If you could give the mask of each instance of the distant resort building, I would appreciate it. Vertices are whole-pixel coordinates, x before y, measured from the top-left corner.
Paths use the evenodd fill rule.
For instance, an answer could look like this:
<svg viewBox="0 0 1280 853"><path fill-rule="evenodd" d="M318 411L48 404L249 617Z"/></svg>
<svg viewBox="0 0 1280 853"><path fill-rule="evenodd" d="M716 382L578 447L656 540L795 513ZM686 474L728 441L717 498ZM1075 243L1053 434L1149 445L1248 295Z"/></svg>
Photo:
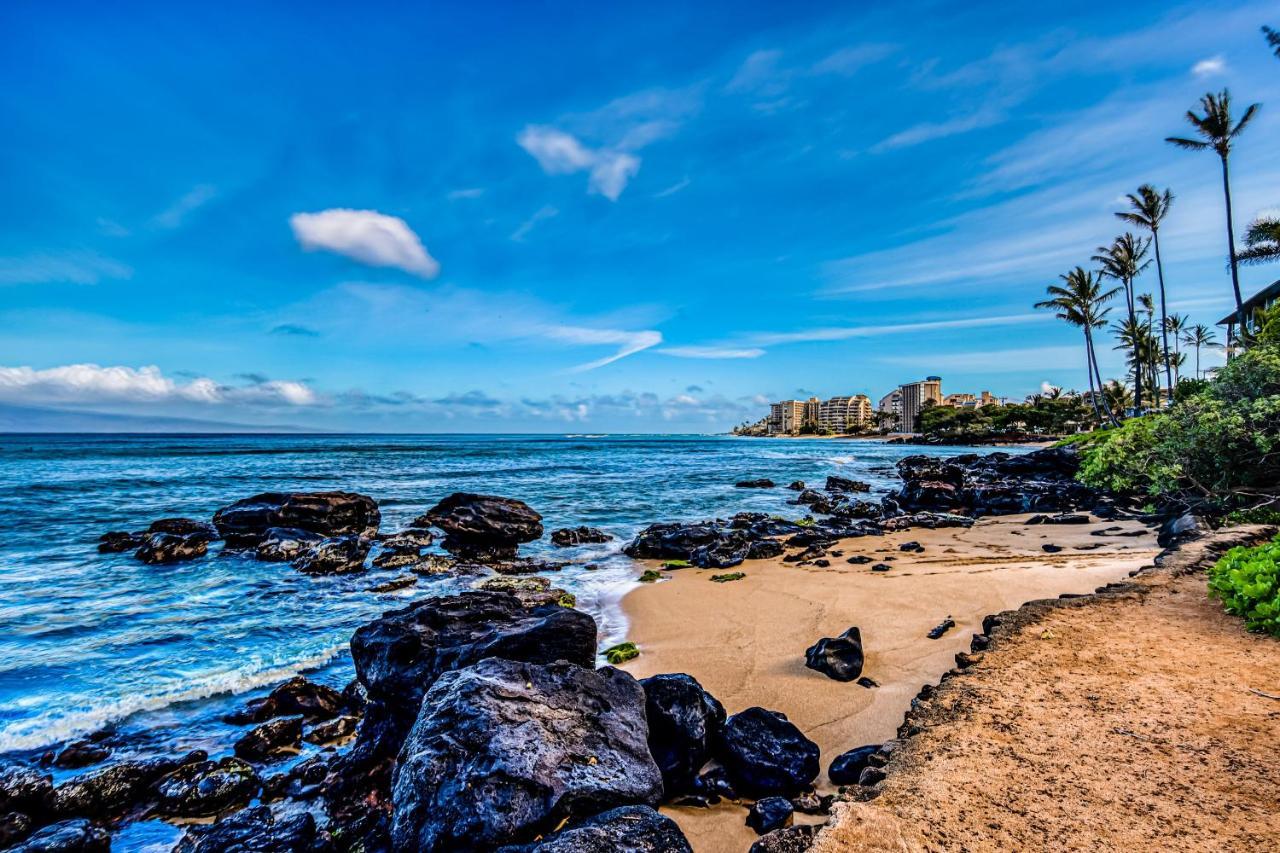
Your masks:
<svg viewBox="0 0 1280 853"><path fill-rule="evenodd" d="M860 431L871 425L871 401L864 395L839 396L821 402L816 396L805 400L786 400L771 404L767 425L767 435L798 435L803 433L818 432L844 433Z"/></svg>
<svg viewBox="0 0 1280 853"><path fill-rule="evenodd" d="M896 388L882 398L881 397L877 410L888 415L892 424L898 424L901 420L902 406L902 394L900 388Z"/></svg>
<svg viewBox="0 0 1280 853"><path fill-rule="evenodd" d="M940 376L929 376L922 380L901 385L881 398L877 406L873 408L871 399L862 394L833 397L823 401L814 396L804 400L791 399L772 403L768 415L756 423L743 423L734 433L745 435L792 436L804 434L854 434L880 427L911 432L918 430L920 413L928 406L945 406L957 408L978 408L991 405L1000 405L1001 401L986 390L977 395L970 393L954 393L943 397Z"/></svg>
<svg viewBox="0 0 1280 853"><path fill-rule="evenodd" d="M837 433L846 433L859 431L871 424L872 414L870 399L864 395L834 397L822 402L819 407L818 427Z"/></svg>
<svg viewBox="0 0 1280 853"><path fill-rule="evenodd" d="M903 431L913 432L917 430L919 415L926 404L941 405L943 401L941 390L941 377L931 376L921 381L903 384L899 389L901 393L901 411L898 424Z"/></svg>

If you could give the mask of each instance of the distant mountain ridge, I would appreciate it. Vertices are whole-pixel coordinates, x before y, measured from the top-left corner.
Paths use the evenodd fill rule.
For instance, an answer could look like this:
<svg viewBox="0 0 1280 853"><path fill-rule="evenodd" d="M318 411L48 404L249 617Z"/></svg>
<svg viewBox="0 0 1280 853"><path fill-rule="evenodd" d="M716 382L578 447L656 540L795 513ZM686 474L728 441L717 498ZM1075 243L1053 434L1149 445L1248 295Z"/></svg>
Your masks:
<svg viewBox="0 0 1280 853"><path fill-rule="evenodd" d="M69 410L20 406L0 403L0 433L191 433L307 433L320 431L287 424L249 424L180 417L135 415L77 410Z"/></svg>

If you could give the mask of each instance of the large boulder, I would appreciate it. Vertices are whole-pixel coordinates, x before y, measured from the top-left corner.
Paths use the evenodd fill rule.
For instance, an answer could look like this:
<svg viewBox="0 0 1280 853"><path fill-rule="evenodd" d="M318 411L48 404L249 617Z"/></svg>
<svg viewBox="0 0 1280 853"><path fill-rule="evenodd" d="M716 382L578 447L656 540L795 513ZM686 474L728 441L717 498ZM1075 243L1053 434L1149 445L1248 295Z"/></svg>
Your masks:
<svg viewBox="0 0 1280 853"><path fill-rule="evenodd" d="M525 841L553 830L562 820L587 817L612 807L631 804L654 805L662 798L661 775L648 750L644 690L632 676L609 666L595 671L568 663L536 664L491 658L441 676L426 696L420 715L404 745L394 774L392 839L395 849L474 851Z"/></svg>
<svg viewBox="0 0 1280 853"><path fill-rule="evenodd" d="M273 719L256 727L237 740L234 746L235 756L250 761L266 761L300 749L302 734L302 716L293 716Z"/></svg>
<svg viewBox="0 0 1280 853"><path fill-rule="evenodd" d="M325 540L325 536L305 530L294 528L271 527L265 530L256 547L256 555L259 560L278 562L291 562L303 556Z"/></svg>
<svg viewBox="0 0 1280 853"><path fill-rule="evenodd" d="M323 492L274 492L260 494L231 504L217 511L213 519L214 525L228 544L237 547L256 547L270 528L295 528L329 537L353 534L367 539L376 534L380 523L380 512L373 499L363 494L337 491Z"/></svg>
<svg viewBox="0 0 1280 853"><path fill-rule="evenodd" d="M310 549L301 553L293 562L294 567L305 574L320 575L349 574L365 571L365 560L370 549L371 541L354 534L349 534L323 540Z"/></svg>
<svg viewBox="0 0 1280 853"><path fill-rule="evenodd" d="M38 831L16 846L8 848L9 853L107 853L110 849L110 836L107 830L85 819L73 819L51 824Z"/></svg>
<svg viewBox="0 0 1280 853"><path fill-rule="evenodd" d="M161 532L149 534L135 552L135 557L143 562L153 564L165 564L192 560L204 556L207 552L209 539L201 534L191 534L187 535Z"/></svg>
<svg viewBox="0 0 1280 853"><path fill-rule="evenodd" d="M203 761L186 764L159 780L154 787L157 798L156 811L162 815L183 818L210 817L240 808L248 804L260 787L259 777L251 766L236 758L226 757L219 761Z"/></svg>
<svg viewBox="0 0 1280 853"><path fill-rule="evenodd" d="M390 612L356 630L350 645L358 679L367 697L364 716L352 749L337 762L335 783L328 791L331 807L341 811L351 802L384 800L390 775L390 768L418 714L424 695L442 674L493 657L540 663L562 660L587 668L595 666L596 624L588 614L553 604L526 608L518 597L509 593L475 591L453 596L427 599Z"/></svg>
<svg viewBox="0 0 1280 853"><path fill-rule="evenodd" d="M309 721L328 719L336 716L344 710L344 699L341 693L327 686L313 682L302 676L296 676L274 688L266 697L249 701L241 711L229 715L224 719L234 724L257 723L279 716L301 715Z"/></svg>
<svg viewBox="0 0 1280 853"><path fill-rule="evenodd" d="M573 824L531 844L502 847L498 853L692 853L687 840L675 822L649 806L635 805L615 808Z"/></svg>
<svg viewBox="0 0 1280 853"><path fill-rule="evenodd" d="M164 533L185 536L193 536L202 537L209 541L213 541L220 538L217 528L209 522L182 517L161 518L151 523L147 529L147 534Z"/></svg>
<svg viewBox="0 0 1280 853"><path fill-rule="evenodd" d="M851 627L835 638L823 638L806 650L806 666L824 674L835 680L844 682L853 681L861 675L864 663L864 653L859 628Z"/></svg>
<svg viewBox="0 0 1280 853"><path fill-rule="evenodd" d="M538 539L544 534L540 515L522 501L502 497L464 493L454 493L441 501L415 522L414 526L436 526L447 534L442 544L445 549L462 556L482 558L513 558L520 544Z"/></svg>
<svg viewBox="0 0 1280 853"><path fill-rule="evenodd" d="M790 796L809 786L820 773L818 746L807 738L781 713L753 706L727 719L716 754L738 792L757 797L776 795Z"/></svg>
<svg viewBox="0 0 1280 853"><path fill-rule="evenodd" d="M739 564L749 557L752 545L759 537L747 529L734 527L722 527L711 521L691 524L669 523L653 524L643 530L624 549L624 553L634 558L686 560L699 568L728 568Z"/></svg>
<svg viewBox="0 0 1280 853"><path fill-rule="evenodd" d="M726 716L723 706L691 676L686 674L660 674L641 680L645 695L645 707L649 730L649 749L661 771L667 798L691 788L700 770L712 756L713 749L723 727Z"/></svg>
<svg viewBox="0 0 1280 853"><path fill-rule="evenodd" d="M195 753L185 759L154 758L122 761L63 782L54 789L52 800L52 811L60 817L82 817L94 819L113 819L144 803L150 797L152 785L163 776L194 760L203 760L203 753Z"/></svg>
<svg viewBox="0 0 1280 853"><path fill-rule="evenodd" d="M558 547L569 547L584 544L598 544L611 541L612 536L596 528L584 526L573 528L563 528L553 531L550 537L552 544Z"/></svg>
<svg viewBox="0 0 1280 853"><path fill-rule="evenodd" d="M19 763L0 763L0 814L18 812L30 815L42 814L48 809L52 801L54 789L51 776Z"/></svg>
<svg viewBox="0 0 1280 853"><path fill-rule="evenodd" d="M174 853L310 853L316 839L316 826L314 817L306 811L277 821L268 807L262 805L240 811L212 825L190 827L174 849Z"/></svg>
<svg viewBox="0 0 1280 853"><path fill-rule="evenodd" d="M1100 497L1096 491L1074 480L1079 458L1071 448L1048 448L1022 455L997 452L984 455L969 454L947 458L923 455L905 457L897 466L904 483L899 493L892 497L892 507L907 512L961 512L975 516L1041 511L1064 511L1095 505Z"/></svg>

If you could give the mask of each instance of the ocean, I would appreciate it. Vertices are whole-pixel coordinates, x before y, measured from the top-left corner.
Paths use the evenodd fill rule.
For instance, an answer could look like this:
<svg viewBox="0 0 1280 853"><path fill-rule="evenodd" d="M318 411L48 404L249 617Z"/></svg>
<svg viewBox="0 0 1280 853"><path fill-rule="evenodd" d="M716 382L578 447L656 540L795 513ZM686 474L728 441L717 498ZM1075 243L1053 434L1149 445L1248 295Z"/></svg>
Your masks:
<svg viewBox="0 0 1280 853"><path fill-rule="evenodd" d="M639 572L619 550L643 525L658 521L703 519L748 510L797 517L804 514L784 485L796 479L820 485L829 473L866 480L877 497L898 486L894 462L911 453L955 454L976 448L917 448L847 440L761 440L722 436L580 435L242 435L0 435L0 649L0 751L30 757L61 741L111 726L119 732L123 752L199 747L224 751L230 735L217 717L266 687L300 672L340 688L353 676L346 644L356 626L416 598L467 589L476 578L421 578L416 587L383 594L370 589L395 573L332 577L307 577L286 564L261 562L213 549L202 560L163 566L145 565L127 554L97 554L96 540L105 531L141 529L156 518L182 515L206 520L224 504L264 491L345 489L370 495L381 505L384 531L398 530L452 491L470 491L520 498L543 514L546 529L584 524L602 528L616 537L608 544L555 550L544 537L521 551L575 561L554 577L599 621L603 645L624 639L627 628L618 603ZM736 489L735 480L773 478L776 490Z"/></svg>

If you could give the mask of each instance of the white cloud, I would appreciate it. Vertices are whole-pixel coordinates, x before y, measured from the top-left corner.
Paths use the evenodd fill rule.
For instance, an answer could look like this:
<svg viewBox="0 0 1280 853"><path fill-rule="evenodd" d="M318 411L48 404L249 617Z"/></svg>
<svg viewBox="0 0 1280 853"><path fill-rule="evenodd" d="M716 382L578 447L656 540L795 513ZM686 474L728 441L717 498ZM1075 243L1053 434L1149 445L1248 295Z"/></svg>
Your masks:
<svg viewBox="0 0 1280 853"><path fill-rule="evenodd" d="M686 188L691 184L691 179L687 176L681 180L662 190L654 194L652 198L659 199L668 197L680 192Z"/></svg>
<svg viewBox="0 0 1280 853"><path fill-rule="evenodd" d="M543 327L543 332L547 338L575 344L591 345L610 344L620 347L613 354L572 368L572 372L584 372L599 368L631 355L660 344L663 338L660 332L649 330L633 331L562 325Z"/></svg>
<svg viewBox="0 0 1280 853"><path fill-rule="evenodd" d="M615 202L630 180L639 170L641 159L623 151L604 149L590 149L569 133L551 127L530 125L517 136L517 143L537 160L546 174L569 174L589 170L589 191L601 195Z"/></svg>
<svg viewBox="0 0 1280 853"><path fill-rule="evenodd" d="M552 206L548 205L541 208L537 211L528 219L521 223L511 235L510 239L517 242L522 242L537 224L543 221L553 218L559 214L559 210Z"/></svg>
<svg viewBox="0 0 1280 853"><path fill-rule="evenodd" d="M394 267L428 279L438 275L440 265L428 252L419 238L402 219L370 210L336 208L313 213L296 213L290 219L290 224L299 242L305 250L328 250L372 266Z"/></svg>
<svg viewBox="0 0 1280 853"><path fill-rule="evenodd" d="M779 69L779 62L783 53L778 49L756 50L747 57L726 86L728 92L752 92L764 95L777 95L786 82L781 78L785 76Z"/></svg>
<svg viewBox="0 0 1280 853"><path fill-rule="evenodd" d="M94 403L167 403L242 404L276 406L315 406L323 401L305 384L300 382L258 379L243 385L225 385L203 377L180 382L164 375L158 367L101 366L94 364L74 364L38 370L28 366L0 367L0 398L28 402L79 404Z"/></svg>
<svg viewBox="0 0 1280 853"><path fill-rule="evenodd" d="M95 284L104 278L125 279L132 276L133 270L127 265L89 251L70 251L72 252L34 254L21 257L0 257L0 285L60 283Z"/></svg>
<svg viewBox="0 0 1280 853"><path fill-rule="evenodd" d="M752 359L760 357L766 353L765 349L755 348L724 346L706 346L690 345L684 346L665 347L656 351L662 354L681 358L700 359Z"/></svg>
<svg viewBox="0 0 1280 853"><path fill-rule="evenodd" d="M1220 75L1226 70L1226 60L1220 55L1198 61L1192 68L1192 75L1202 78Z"/></svg>
<svg viewBox="0 0 1280 853"><path fill-rule="evenodd" d="M154 225L162 228L171 229L179 227L188 215L206 204L215 198L217 194L216 188L207 184L201 184L196 186L177 200L168 208L155 216L152 221Z"/></svg>
<svg viewBox="0 0 1280 853"><path fill-rule="evenodd" d="M447 195L448 200L476 199L482 196L485 192L484 188L463 188L450 191Z"/></svg>
<svg viewBox="0 0 1280 853"><path fill-rule="evenodd" d="M1003 110L996 108L984 108L970 114L960 116L940 122L926 122L920 123L892 135L873 146L870 150L874 153L914 146L926 142L966 133L1002 122L1006 117Z"/></svg>
<svg viewBox="0 0 1280 853"><path fill-rule="evenodd" d="M764 345L825 341L834 341L899 333L987 327L992 326L1018 325L1044 321L1053 318L1046 313L1005 315L949 320L849 327L832 327L811 329L795 332L759 334L751 337L752 341Z"/></svg>

